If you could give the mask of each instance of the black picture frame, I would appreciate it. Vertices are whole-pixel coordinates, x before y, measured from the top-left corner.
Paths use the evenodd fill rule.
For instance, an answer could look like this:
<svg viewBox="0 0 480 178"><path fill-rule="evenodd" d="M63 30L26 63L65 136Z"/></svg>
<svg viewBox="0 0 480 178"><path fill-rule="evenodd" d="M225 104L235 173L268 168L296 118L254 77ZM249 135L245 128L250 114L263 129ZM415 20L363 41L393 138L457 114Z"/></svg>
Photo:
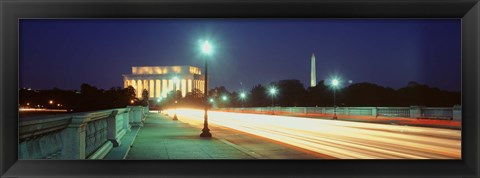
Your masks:
<svg viewBox="0 0 480 178"><path fill-rule="evenodd" d="M0 177L47 177L86 176L90 177L101 176L120 176L131 177L136 176L223 177L227 176L238 177L248 176L259 177L333 177L337 176L366 177L386 176L397 177L476 177L480 176L479 147L479 91L480 80L479 76L480 42L480 4L478 0L341 0L337 1L327 0L302 0L298 1L266 0L228 0L223 1L203 0L154 1L146 0L141 1L129 0L98 1L88 0L41 0L37 1L23 0L1 0L0 5L1 35L0 88ZM86 160L72 161L50 160L17 160L18 141L18 24L18 18L462 18L462 160L258 160L187 160L158 160L138 161L128 160L116 161L102 160L92 161Z"/></svg>

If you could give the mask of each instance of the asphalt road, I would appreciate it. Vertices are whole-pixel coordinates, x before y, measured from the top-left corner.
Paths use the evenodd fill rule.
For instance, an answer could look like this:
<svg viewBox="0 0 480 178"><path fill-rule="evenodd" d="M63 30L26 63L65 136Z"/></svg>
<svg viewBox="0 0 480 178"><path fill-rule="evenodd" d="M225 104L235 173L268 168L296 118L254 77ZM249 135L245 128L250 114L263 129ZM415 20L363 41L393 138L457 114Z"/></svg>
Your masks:
<svg viewBox="0 0 480 178"><path fill-rule="evenodd" d="M410 126L401 126L381 124L344 121L295 117L256 114L234 113L227 112L209 111L209 123L215 125L226 127L263 137L305 149L335 158L344 159L461 159L461 131L459 130ZM178 109L165 111L172 115L176 112L183 122L195 123L196 124L203 122L203 111L191 109Z"/></svg>

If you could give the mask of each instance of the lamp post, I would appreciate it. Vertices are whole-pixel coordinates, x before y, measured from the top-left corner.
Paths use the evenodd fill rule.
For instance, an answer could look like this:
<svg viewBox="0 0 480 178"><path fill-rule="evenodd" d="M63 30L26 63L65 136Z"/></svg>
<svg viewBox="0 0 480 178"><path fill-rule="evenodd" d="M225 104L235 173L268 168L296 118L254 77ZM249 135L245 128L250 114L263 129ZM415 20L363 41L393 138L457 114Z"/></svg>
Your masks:
<svg viewBox="0 0 480 178"><path fill-rule="evenodd" d="M244 104L246 97L246 93L245 92L241 92L240 94L240 98L242 101L242 108L244 108Z"/></svg>
<svg viewBox="0 0 480 178"><path fill-rule="evenodd" d="M335 120L337 119L336 110L336 88L339 84L339 80L335 78L336 79L332 79L331 84L333 89L334 97L334 105L333 103L334 110L333 119Z"/></svg>
<svg viewBox="0 0 480 178"><path fill-rule="evenodd" d="M274 114L274 96L276 95L277 91L277 89L276 88L272 86L269 90L270 96L271 94L272 102L272 114Z"/></svg>
<svg viewBox="0 0 480 178"><path fill-rule="evenodd" d="M176 75L173 79L174 85L174 99L175 99L174 103L175 107L175 111L174 115L173 120L176 120L174 121L178 120L177 113L177 85L179 82L178 76L177 78Z"/></svg>
<svg viewBox="0 0 480 178"><path fill-rule="evenodd" d="M212 137L212 135L209 131L211 130L208 127L208 61L206 57L205 59L205 76L204 95L204 105L205 103L204 110L204 126L200 135L200 137ZM202 53L208 56L212 53L213 50L212 47L208 41L204 41L201 46L201 49Z"/></svg>
<svg viewBox="0 0 480 178"><path fill-rule="evenodd" d="M271 87L269 90L270 96L271 94L272 102L272 107L274 107L274 96L276 95L277 91L277 89L275 87Z"/></svg>

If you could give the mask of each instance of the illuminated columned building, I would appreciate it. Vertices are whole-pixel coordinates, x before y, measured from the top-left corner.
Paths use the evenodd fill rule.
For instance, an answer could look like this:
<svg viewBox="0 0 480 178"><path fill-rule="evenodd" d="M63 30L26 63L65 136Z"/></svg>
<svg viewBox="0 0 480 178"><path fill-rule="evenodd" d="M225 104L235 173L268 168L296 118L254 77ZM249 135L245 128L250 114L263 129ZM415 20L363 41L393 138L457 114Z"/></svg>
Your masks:
<svg viewBox="0 0 480 178"><path fill-rule="evenodd" d="M166 97L168 92L172 91L175 89L181 91L183 97L185 97L187 93L194 91L195 89L199 90L203 95L204 91L204 77L201 73L200 68L191 66L133 66L132 69L132 74L123 74L124 82L124 87L132 86L135 89L137 98L142 98L142 92L145 88L149 93L149 99L164 97ZM175 80L176 77L179 80Z"/></svg>

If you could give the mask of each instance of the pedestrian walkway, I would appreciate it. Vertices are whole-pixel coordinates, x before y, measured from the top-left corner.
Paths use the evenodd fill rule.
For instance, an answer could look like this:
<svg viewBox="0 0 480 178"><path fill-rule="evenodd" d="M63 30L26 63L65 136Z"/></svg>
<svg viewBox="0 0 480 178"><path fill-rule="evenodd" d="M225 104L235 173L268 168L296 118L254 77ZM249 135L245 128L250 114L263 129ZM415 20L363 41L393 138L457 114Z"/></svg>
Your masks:
<svg viewBox="0 0 480 178"><path fill-rule="evenodd" d="M132 127L130 132L127 132L120 141L120 145L121 146L115 147L102 159L112 160L116 160L125 159L137 135L140 128L139 126L135 126L137 127Z"/></svg>
<svg viewBox="0 0 480 178"><path fill-rule="evenodd" d="M143 127L139 131L131 148L126 158L127 159L145 160L158 159L255 159L255 157L223 141L216 138L200 138L199 135L201 131L199 129L192 127L188 124L178 121L172 121L171 118L155 113L149 113Z"/></svg>

